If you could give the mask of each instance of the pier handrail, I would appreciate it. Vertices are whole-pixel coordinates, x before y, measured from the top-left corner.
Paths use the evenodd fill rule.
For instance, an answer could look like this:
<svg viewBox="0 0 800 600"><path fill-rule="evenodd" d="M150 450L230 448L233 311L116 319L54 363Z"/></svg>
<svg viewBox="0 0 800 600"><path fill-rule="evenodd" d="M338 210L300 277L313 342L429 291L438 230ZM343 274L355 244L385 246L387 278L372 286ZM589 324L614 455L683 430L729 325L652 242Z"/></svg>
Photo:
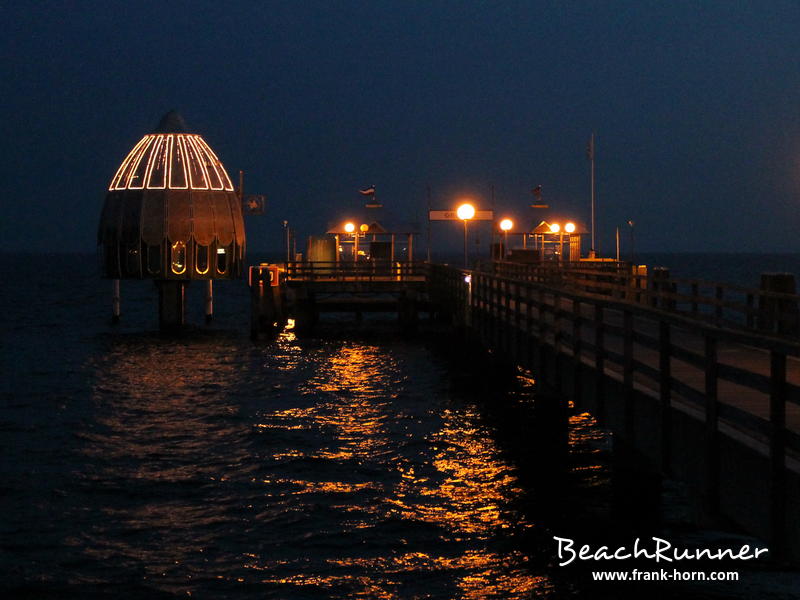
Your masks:
<svg viewBox="0 0 800 600"><path fill-rule="evenodd" d="M284 263L286 281L424 281L427 275L428 264L423 261L403 261L381 260L351 261L291 261Z"/></svg>
<svg viewBox="0 0 800 600"><path fill-rule="evenodd" d="M795 337L800 335L800 295L784 293L706 280L681 278L661 277L663 272L657 268L646 274L635 273L630 264L613 262L578 262L525 264L496 261L481 265L482 270L503 276L579 289L586 292L646 304L681 313L695 319L728 327L771 332Z"/></svg>

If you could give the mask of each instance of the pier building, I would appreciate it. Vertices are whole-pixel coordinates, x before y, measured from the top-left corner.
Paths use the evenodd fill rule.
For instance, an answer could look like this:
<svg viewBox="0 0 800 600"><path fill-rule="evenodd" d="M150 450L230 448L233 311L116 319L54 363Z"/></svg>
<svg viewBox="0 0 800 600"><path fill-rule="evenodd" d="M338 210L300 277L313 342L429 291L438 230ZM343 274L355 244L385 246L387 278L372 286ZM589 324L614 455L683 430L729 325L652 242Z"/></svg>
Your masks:
<svg viewBox="0 0 800 600"><path fill-rule="evenodd" d="M220 159L199 134L190 132L181 116L173 110L165 115L153 131L143 136L124 159L110 181L99 223L98 238L102 276L114 280L114 318L119 319L119 279L153 279L159 290L160 323L163 329L183 324L185 286L192 281L204 281L206 286L206 316L210 318L212 307L212 280L217 279L237 279L242 277L245 248L245 233L240 199Z"/></svg>

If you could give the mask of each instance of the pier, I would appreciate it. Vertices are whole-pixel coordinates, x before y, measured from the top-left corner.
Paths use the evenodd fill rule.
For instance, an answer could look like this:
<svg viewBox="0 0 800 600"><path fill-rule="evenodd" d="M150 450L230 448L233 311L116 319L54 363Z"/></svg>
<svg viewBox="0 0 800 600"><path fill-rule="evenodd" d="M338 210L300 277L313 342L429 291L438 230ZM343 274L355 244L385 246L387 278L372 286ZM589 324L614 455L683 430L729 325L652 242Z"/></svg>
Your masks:
<svg viewBox="0 0 800 600"><path fill-rule="evenodd" d="M273 301L267 301L270 324L291 316L302 330L312 328L320 312L396 311L403 326L416 322L418 311L444 316L464 337L510 364L529 370L540 386L556 393L561 400L589 413L613 433L615 450L636 457L645 480L665 476L684 482L696 503L698 519L707 523L726 522L769 542L774 557L800 561L800 342L798 338L797 295L770 289L788 289L780 276L766 277L760 290L718 283L670 278L666 269L632 269L630 264L613 261L545 262L529 264L495 261L470 269L418 262L377 264L348 262L290 263L272 268L278 279ZM254 288L254 301L265 298Z"/></svg>

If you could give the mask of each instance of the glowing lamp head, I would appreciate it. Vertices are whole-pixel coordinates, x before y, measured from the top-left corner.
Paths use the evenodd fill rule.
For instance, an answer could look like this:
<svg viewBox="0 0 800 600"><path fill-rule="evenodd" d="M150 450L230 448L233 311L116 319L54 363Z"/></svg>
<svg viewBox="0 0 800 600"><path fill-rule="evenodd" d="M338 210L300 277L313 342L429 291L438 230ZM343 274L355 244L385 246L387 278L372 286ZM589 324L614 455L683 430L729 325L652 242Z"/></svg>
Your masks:
<svg viewBox="0 0 800 600"><path fill-rule="evenodd" d="M550 225L550 232L553 233L559 233L561 228L560 229L560 225L556 223L554 223Z"/></svg>
<svg viewBox="0 0 800 600"><path fill-rule="evenodd" d="M468 203L464 203L458 207L456 213L459 219L463 220L467 220L472 219L475 215L475 210L474 206Z"/></svg>
<svg viewBox="0 0 800 600"><path fill-rule="evenodd" d="M567 233L571 233L575 232L576 227L574 223L570 222L568 222L565 226L565 230Z"/></svg>
<svg viewBox="0 0 800 600"><path fill-rule="evenodd" d="M367 232L369 229L369 225L367 224L361 224L359 228L360 231L363 232Z"/></svg>
<svg viewBox="0 0 800 600"><path fill-rule="evenodd" d="M510 219L506 218L502 220L501 220L499 224L500 229L505 232L506 232L510 231L513 227L513 221Z"/></svg>
<svg viewBox="0 0 800 600"><path fill-rule="evenodd" d="M347 222L344 226L344 228L345 232L349 233L353 233L355 230L355 225L351 222Z"/></svg>

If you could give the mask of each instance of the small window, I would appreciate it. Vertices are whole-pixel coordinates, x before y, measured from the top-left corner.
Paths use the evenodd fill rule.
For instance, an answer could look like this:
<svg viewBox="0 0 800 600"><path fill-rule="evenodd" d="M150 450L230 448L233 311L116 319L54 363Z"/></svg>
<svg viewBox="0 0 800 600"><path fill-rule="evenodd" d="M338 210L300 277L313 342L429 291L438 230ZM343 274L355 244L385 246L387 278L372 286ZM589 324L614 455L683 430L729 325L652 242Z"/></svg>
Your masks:
<svg viewBox="0 0 800 600"><path fill-rule="evenodd" d="M217 273L223 274L227 272L228 268L228 261L227 252L226 248L222 247L217 249Z"/></svg>
<svg viewBox="0 0 800 600"><path fill-rule="evenodd" d="M196 248L196 259L195 263L196 267L196 271L200 274L204 274L208 272L209 268L209 246L204 246L198 245Z"/></svg>
<svg viewBox="0 0 800 600"><path fill-rule="evenodd" d="M183 274L186 270L186 248L184 242L180 241L173 243L171 251L171 267L174 274Z"/></svg>
<svg viewBox="0 0 800 600"><path fill-rule="evenodd" d="M159 274L161 270L161 246L147 246L147 269L150 274Z"/></svg>
<svg viewBox="0 0 800 600"><path fill-rule="evenodd" d="M134 247L130 247L127 249L126 270L128 275L137 276L140 274L141 265L140 258L140 252L139 248Z"/></svg>

